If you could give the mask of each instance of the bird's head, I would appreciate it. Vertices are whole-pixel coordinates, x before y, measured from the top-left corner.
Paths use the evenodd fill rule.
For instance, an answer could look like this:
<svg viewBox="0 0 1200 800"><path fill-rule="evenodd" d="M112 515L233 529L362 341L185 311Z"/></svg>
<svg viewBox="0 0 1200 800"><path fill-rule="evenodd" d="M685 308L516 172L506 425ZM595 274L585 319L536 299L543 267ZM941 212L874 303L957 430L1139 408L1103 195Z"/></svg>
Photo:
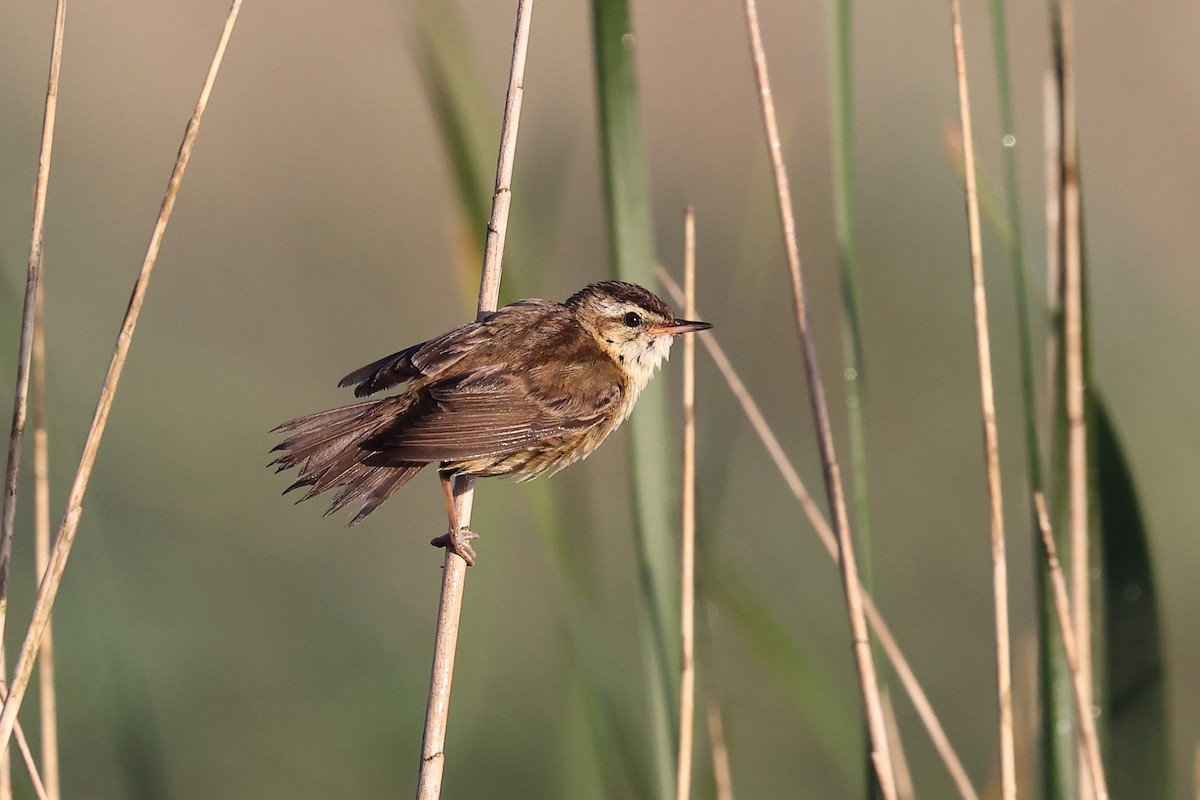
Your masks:
<svg viewBox="0 0 1200 800"><path fill-rule="evenodd" d="M588 285L567 300L565 305L574 311L582 327L594 336L601 348L618 363L639 389L643 387L663 360L668 357L671 343L676 335L709 329L710 323L677 319L669 306L653 293L635 284L616 281L605 281Z"/></svg>

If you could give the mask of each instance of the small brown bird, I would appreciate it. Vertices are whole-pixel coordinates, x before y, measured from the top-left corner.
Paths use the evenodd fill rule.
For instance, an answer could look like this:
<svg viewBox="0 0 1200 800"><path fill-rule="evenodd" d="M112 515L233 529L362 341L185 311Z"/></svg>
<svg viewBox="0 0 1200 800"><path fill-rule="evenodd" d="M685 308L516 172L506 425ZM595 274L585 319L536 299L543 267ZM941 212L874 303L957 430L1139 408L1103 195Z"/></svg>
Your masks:
<svg viewBox="0 0 1200 800"><path fill-rule="evenodd" d="M361 500L361 507L349 524L357 524L428 464L438 463L451 531L432 543L452 549L473 565L475 533L459 526L452 498L451 480L455 475L514 476L520 481L555 472L593 452L630 414L639 395L668 353L675 335L709 329L709 323L676 319L671 309L653 293L635 284L607 280L587 286L562 304L534 298L516 302L449 332L366 365L343 378L338 386L354 386L358 398L407 383L402 394L315 413L289 421L274 430L290 434L278 447L277 471L298 468L298 478L284 492L310 486L302 500L339 487L326 516Z"/></svg>

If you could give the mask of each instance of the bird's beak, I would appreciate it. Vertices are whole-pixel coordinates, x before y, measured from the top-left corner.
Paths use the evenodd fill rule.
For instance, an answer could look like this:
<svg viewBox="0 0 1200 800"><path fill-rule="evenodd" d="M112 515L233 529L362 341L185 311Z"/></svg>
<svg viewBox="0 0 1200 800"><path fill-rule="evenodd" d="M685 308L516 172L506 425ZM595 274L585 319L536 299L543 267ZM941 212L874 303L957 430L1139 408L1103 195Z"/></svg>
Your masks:
<svg viewBox="0 0 1200 800"><path fill-rule="evenodd" d="M676 320L674 324L668 325L649 326L648 331L653 334L667 334L676 335L703 331L711 328L712 324L701 321Z"/></svg>

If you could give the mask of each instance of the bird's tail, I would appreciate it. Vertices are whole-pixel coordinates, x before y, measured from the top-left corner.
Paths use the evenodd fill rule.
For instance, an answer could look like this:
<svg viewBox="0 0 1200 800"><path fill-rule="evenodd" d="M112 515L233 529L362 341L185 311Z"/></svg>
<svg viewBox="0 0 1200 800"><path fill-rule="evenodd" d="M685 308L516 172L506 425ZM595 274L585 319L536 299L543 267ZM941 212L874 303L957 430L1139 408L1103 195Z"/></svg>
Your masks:
<svg viewBox="0 0 1200 800"><path fill-rule="evenodd" d="M292 468L298 469L298 477L283 493L310 486L299 502L334 488L340 488L325 515L333 514L356 501L362 500L362 506L348 525L353 526L366 517L425 466L423 462L387 462L365 444L388 427L405 409L404 399L396 397L364 402L307 415L282 424L273 430L290 435L272 450L283 453L268 466L277 466L277 473Z"/></svg>

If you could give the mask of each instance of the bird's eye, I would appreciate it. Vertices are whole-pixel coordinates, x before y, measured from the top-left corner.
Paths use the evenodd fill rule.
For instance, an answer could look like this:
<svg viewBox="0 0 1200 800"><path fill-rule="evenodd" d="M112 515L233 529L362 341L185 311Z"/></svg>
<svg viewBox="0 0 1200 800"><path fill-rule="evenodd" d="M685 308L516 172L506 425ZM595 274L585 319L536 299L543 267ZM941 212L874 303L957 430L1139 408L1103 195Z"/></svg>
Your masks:
<svg viewBox="0 0 1200 800"><path fill-rule="evenodd" d="M626 326L633 328L640 327L643 323L643 318L638 313L630 311L626 313L623 318L623 321Z"/></svg>

